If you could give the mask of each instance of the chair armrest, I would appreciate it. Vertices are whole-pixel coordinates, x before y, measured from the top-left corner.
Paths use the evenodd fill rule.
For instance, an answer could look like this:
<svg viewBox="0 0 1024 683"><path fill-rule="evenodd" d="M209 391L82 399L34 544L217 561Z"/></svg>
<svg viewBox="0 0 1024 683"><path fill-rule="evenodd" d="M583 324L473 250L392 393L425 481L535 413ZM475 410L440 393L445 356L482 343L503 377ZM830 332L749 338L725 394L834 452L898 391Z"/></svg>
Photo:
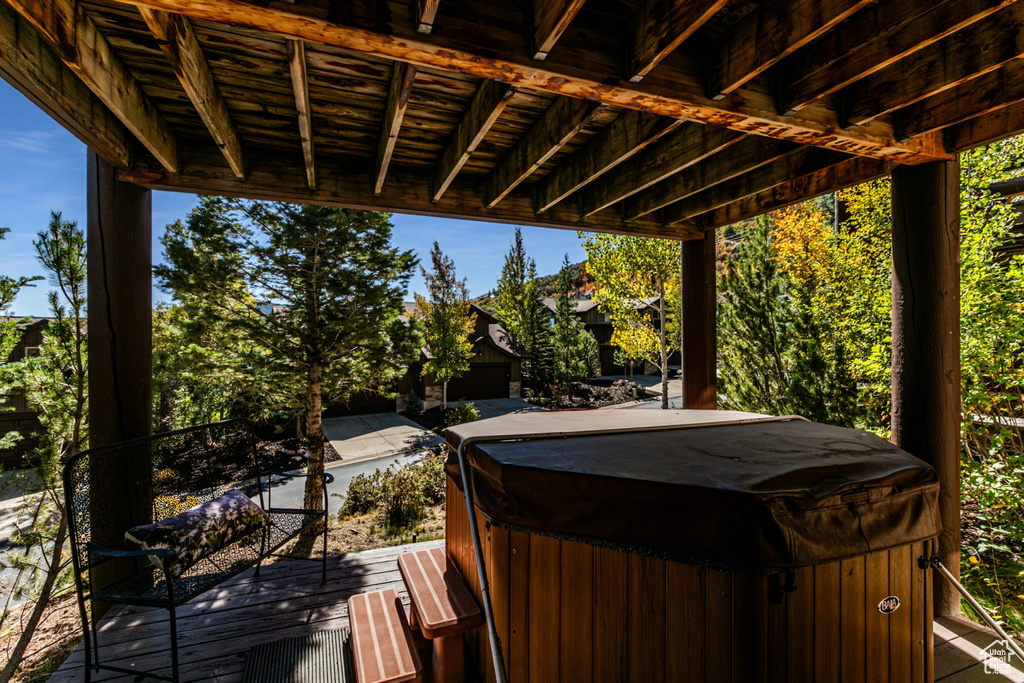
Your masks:
<svg viewBox="0 0 1024 683"><path fill-rule="evenodd" d="M325 483L328 484L333 483L335 479L333 475L327 472L314 474L308 474L292 472L285 472L273 470L261 472L260 477L268 475L276 475L286 477L302 477L319 476L323 478Z"/></svg>
<svg viewBox="0 0 1024 683"><path fill-rule="evenodd" d="M166 548L157 548L146 550L119 550L104 548L87 542L86 548L89 553L107 557L118 557L122 558L151 556L154 555L166 559L173 559L177 556L173 550Z"/></svg>

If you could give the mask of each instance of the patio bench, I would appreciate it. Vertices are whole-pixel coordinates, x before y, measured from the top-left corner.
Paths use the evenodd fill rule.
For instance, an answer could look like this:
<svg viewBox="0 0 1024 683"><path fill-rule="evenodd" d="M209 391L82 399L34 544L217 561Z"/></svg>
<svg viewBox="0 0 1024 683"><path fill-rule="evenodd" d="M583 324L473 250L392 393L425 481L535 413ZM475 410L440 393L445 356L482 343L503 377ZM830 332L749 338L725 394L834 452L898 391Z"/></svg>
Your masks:
<svg viewBox="0 0 1024 683"><path fill-rule="evenodd" d="M406 681L421 681L423 666L414 644L405 612L397 593L393 588L350 596L348 600L352 651L358 683L396 683ZM434 681L444 680L435 676Z"/></svg>
<svg viewBox="0 0 1024 683"><path fill-rule="evenodd" d="M92 671L107 670L175 682L179 680L176 608L254 565L258 576L260 563L291 539L314 523L324 519L321 583L326 583L327 495L325 486L323 509L311 510L272 507L271 490L287 479L314 475L261 470L251 423L238 419L179 430L86 450L72 457L65 465L63 475L75 584L84 633L85 681L90 681ZM96 603L162 607L169 611L171 676L100 663L96 623ZM121 487L118 507L93 497L92 481L106 492ZM150 481L135 481L130 474L141 458L149 463ZM152 537L169 529L178 534L172 542L160 543ZM144 531L151 542L141 548L125 538L128 531L136 541ZM173 526L183 520L198 520L185 533ZM247 524L236 521L239 509L257 521ZM116 561L117 572L96 569ZM326 484L334 480L332 475L320 474ZM188 554L179 551L187 543ZM151 519L164 522L146 525Z"/></svg>
<svg viewBox="0 0 1024 683"><path fill-rule="evenodd" d="M484 625L484 615L465 584L463 579L442 548L430 548L403 554L398 559L399 569L409 593L415 621L424 637L432 641L434 680L449 683L461 683L464 679L465 666L463 632Z"/></svg>

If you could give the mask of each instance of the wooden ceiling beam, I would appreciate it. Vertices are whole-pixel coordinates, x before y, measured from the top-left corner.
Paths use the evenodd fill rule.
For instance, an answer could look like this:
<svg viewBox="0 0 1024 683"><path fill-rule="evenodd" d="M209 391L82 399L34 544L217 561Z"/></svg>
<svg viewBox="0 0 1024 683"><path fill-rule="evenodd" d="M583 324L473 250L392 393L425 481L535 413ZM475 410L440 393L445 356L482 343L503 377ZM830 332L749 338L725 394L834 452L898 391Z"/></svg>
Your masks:
<svg viewBox="0 0 1024 683"><path fill-rule="evenodd" d="M132 159L132 134L93 92L66 66L32 26L5 4L0 1L0 76L47 113L83 143L116 168L128 168Z"/></svg>
<svg viewBox="0 0 1024 683"><path fill-rule="evenodd" d="M185 91L235 175L242 179L245 175L244 156L240 136L217 86L189 20L183 16L140 7L140 13Z"/></svg>
<svg viewBox="0 0 1024 683"><path fill-rule="evenodd" d="M697 219L706 231L745 220L841 189L865 182L887 175L895 165L886 160L854 157L833 166L787 182L700 215Z"/></svg>
<svg viewBox="0 0 1024 683"><path fill-rule="evenodd" d="M629 61L627 78L634 83L639 82L656 66L727 4L728 0L646 0L630 21L629 30Z"/></svg>
<svg viewBox="0 0 1024 683"><path fill-rule="evenodd" d="M642 192L635 194L624 201L623 214L627 221L649 214L713 185L723 182L754 169L781 159L797 147L794 143L755 136L749 136L731 145L724 153L714 155L693 166L685 173L678 173Z"/></svg>
<svg viewBox="0 0 1024 683"><path fill-rule="evenodd" d="M951 126L943 130L946 143L951 149L960 152L1013 135L1024 129L1024 103L1018 103Z"/></svg>
<svg viewBox="0 0 1024 683"><path fill-rule="evenodd" d="M682 121L629 110L622 114L544 178L539 185L536 193L538 213L545 211L616 166L642 151L665 135L683 125Z"/></svg>
<svg viewBox="0 0 1024 683"><path fill-rule="evenodd" d="M307 182L309 189L315 189L317 184L316 175L314 143L312 128L312 114L310 104L304 42L300 40L288 39L287 45L289 69L297 112L300 137L304 160Z"/></svg>
<svg viewBox="0 0 1024 683"><path fill-rule="evenodd" d="M792 152L776 163L759 167L722 183L709 187L665 208L661 213L662 222L669 224L689 221L695 217L751 196L768 191L793 179L809 176L849 159L849 155L818 148L806 147Z"/></svg>
<svg viewBox="0 0 1024 683"><path fill-rule="evenodd" d="M968 81L961 85L898 110L899 119L903 122L903 131L905 135L911 136L929 132L971 119L1024 101L1024 65L1015 61L998 70Z"/></svg>
<svg viewBox="0 0 1024 683"><path fill-rule="evenodd" d="M530 59L513 6L501 5L503 16L495 19L491 3L478 3L446 18L445 31L424 35L415 31L412 8L407 0L351 0L345 21L300 15L254 0L117 0L121 2L180 13L190 17L256 29L283 36L308 40L376 57L409 62L421 67L503 81L524 89L557 94L677 118L863 155L896 159L905 164L949 158L938 138L927 137L906 142L897 141L888 122L882 120L848 131L840 127L834 110L818 104L786 117L777 111L777 92L754 83L744 86L719 103L706 95L706 70L701 57L679 49L637 85L613 76L622 71L621 57L626 51L627 32L584 11L575 19L581 30L568 32L561 37L560 47L541 62Z"/></svg>
<svg viewBox="0 0 1024 683"><path fill-rule="evenodd" d="M522 190L510 192L502 202L490 209L485 209L480 202L478 181L472 178L456 178L440 201L434 203L428 181L422 173L400 169L393 170L381 195L373 194L370 174L342 164L322 164L317 189L309 190L302 176L303 160L298 154L265 154L257 150L250 150L249 172L244 182L232 176L221 156L211 147L203 149L189 147L183 161L181 174L172 174L155 165L150 167L143 165L121 173L120 178L152 189L215 194L248 198L296 202L428 216L607 233L633 234L674 239L698 239L703 235L695 223L666 227L652 221L624 222L616 216L606 215L583 218L572 203L559 205L540 215L534 212L532 192Z"/></svg>
<svg viewBox="0 0 1024 683"><path fill-rule="evenodd" d="M373 186L375 195L379 195L382 190L407 106L417 69L408 63L396 62L393 68L389 91L376 158L373 169Z"/></svg>
<svg viewBox="0 0 1024 683"><path fill-rule="evenodd" d="M415 10L416 24L416 28L419 33L426 34L430 34L433 29L434 20L441 0L412 0Z"/></svg>
<svg viewBox="0 0 1024 683"><path fill-rule="evenodd" d="M997 69L1011 61L1024 56L1024 3L1018 2L959 31L866 78L857 81L841 91L842 103L842 115L849 124L861 125L877 117L931 96Z"/></svg>
<svg viewBox="0 0 1024 683"><path fill-rule="evenodd" d="M558 98L502 159L486 178L483 185L485 207L493 207L570 141L603 108L595 103L569 98Z"/></svg>
<svg viewBox="0 0 1024 683"><path fill-rule="evenodd" d="M886 67L1005 7L1017 0L949 0L943 3L932 0L885 0L863 10L814 43L800 50L787 59L782 66L791 79L783 88L782 105L784 110L796 112L812 103Z"/></svg>
<svg viewBox="0 0 1024 683"><path fill-rule="evenodd" d="M592 215L681 171L690 167L740 141L746 136L734 131L691 123L686 124L650 146L647 150L620 166L615 172L599 179L583 190L580 201L580 210L586 216Z"/></svg>
<svg viewBox="0 0 1024 683"><path fill-rule="evenodd" d="M467 110L458 124L435 165L431 183L431 193L432 201L439 202L448 187L488 133L516 91L516 87L496 81L483 80L477 88Z"/></svg>
<svg viewBox="0 0 1024 683"><path fill-rule="evenodd" d="M532 0L532 20L531 46L534 60L544 60L566 28L582 7L586 0Z"/></svg>
<svg viewBox="0 0 1024 683"><path fill-rule="evenodd" d="M741 20L721 42L716 54L712 56L710 91L714 99L721 99L797 50L822 35L870 3L874 0L770 0Z"/></svg>
<svg viewBox="0 0 1024 683"><path fill-rule="evenodd" d="M177 142L173 132L92 20L73 0L8 0L8 4L39 31L55 50L61 59L156 158L169 172L177 168Z"/></svg>

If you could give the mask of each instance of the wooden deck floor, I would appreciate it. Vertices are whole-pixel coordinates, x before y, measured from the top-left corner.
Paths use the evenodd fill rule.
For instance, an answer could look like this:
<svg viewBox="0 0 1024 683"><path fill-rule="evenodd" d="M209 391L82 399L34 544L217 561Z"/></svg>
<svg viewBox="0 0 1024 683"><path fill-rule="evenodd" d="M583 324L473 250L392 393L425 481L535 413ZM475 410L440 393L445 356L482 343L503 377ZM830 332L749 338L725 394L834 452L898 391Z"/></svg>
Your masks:
<svg viewBox="0 0 1024 683"><path fill-rule="evenodd" d="M320 586L320 563L300 561L265 566L257 580L249 570L180 609L178 622L182 681L241 682L248 650L255 645L348 626L346 599L351 595L384 588L396 588L405 604L409 600L397 566L397 555L412 548L444 547L441 541L333 556L328 559L328 583ZM100 659L118 666L151 670L170 675L170 664L167 610L150 608L121 608L100 622ZM83 679L84 654L80 645L49 681L53 683L80 683ZM131 681L133 677L104 671L93 676L94 681ZM429 662L429 643L422 640L421 645Z"/></svg>
<svg viewBox="0 0 1024 683"><path fill-rule="evenodd" d="M328 583L321 587L317 562L290 562L265 567L259 579L254 579L250 570L179 610L179 634L183 681L241 682L244 670L246 653L254 645L347 626L347 599L350 595L386 587L396 588L406 604L408 598L397 567L396 556L412 547L405 546L330 557ZM101 657L112 664L143 669L157 668L161 673L170 673L167 615L166 610L146 608L115 608L100 626ZM984 673L982 649L997 638L993 633L964 619L939 619L935 624L935 681L945 683L1024 683L1024 670L1006 677ZM77 683L83 680L83 658L81 645L51 678L51 683ZM133 677L106 672L93 676L96 681L130 681ZM429 662L429 642L420 640L421 654ZM443 546L443 541L416 544L415 548Z"/></svg>

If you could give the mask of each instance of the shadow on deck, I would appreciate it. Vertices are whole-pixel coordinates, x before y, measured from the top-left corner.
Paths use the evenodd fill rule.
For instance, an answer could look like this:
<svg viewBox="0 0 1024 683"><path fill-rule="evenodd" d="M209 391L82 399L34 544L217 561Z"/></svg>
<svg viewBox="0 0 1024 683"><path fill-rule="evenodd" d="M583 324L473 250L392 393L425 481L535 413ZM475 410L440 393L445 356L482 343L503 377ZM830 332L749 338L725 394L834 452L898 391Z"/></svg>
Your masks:
<svg viewBox="0 0 1024 683"><path fill-rule="evenodd" d="M213 681L235 683L242 681L248 649L256 645L349 626L346 601L350 595L385 588L396 588L406 606L409 600L396 563L398 554L412 550L412 545L333 556L328 561L328 583L321 587L317 562L292 562L269 565L256 580L251 570L227 582L179 610L179 637L183 681ZM114 607L100 627L101 658L106 662L169 674L170 668L167 615L164 609ZM1024 671L1012 671L1006 676L987 674L982 663L985 656L983 650L997 638L994 633L964 619L940 619L935 622L935 681L943 683L998 683L1004 681L1024 683ZM70 683L84 680L82 649L80 645L50 679L51 683ZM94 681L130 681L133 677L104 671L93 676ZM430 662L429 642L421 639L419 643L423 661ZM415 548L443 546L443 541L415 544Z"/></svg>
<svg viewBox="0 0 1024 683"><path fill-rule="evenodd" d="M320 562L296 561L265 566L256 580L251 569L178 609L179 643L182 681L213 681L235 683L242 681L248 649L256 645L348 626L347 600L350 595L386 588L395 588L407 606L408 597L397 566L397 556L412 549L443 546L443 540L329 557L327 585L320 585ZM114 607L101 622L99 634L101 660L111 664L170 675L168 618L166 609ZM84 658L81 644L50 679L51 683L77 683L84 680ZM93 681L131 681L134 677L105 671L93 675ZM421 641L421 655L429 662L429 642Z"/></svg>

